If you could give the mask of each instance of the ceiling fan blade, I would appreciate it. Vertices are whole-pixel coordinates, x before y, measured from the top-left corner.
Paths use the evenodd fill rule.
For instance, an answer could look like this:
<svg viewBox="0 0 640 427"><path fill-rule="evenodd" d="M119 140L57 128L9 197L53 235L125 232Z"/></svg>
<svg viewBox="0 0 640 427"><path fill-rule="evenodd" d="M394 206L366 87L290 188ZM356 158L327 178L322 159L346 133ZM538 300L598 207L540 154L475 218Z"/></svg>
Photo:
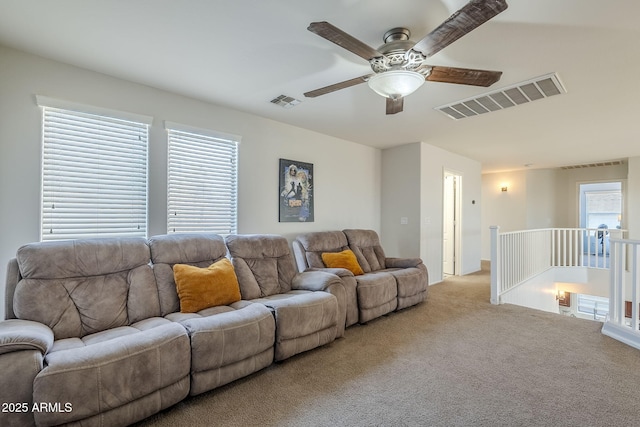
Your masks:
<svg viewBox="0 0 640 427"><path fill-rule="evenodd" d="M412 49L420 52L428 58L458 39L505 10L508 6L505 0L471 0L470 2L451 16L439 26L421 40L417 42Z"/></svg>
<svg viewBox="0 0 640 427"><path fill-rule="evenodd" d="M308 30L324 38L361 57L367 61L374 58L384 56L384 55L366 44L327 22L314 22L309 25Z"/></svg>
<svg viewBox="0 0 640 427"><path fill-rule="evenodd" d="M404 99L402 96L401 98L395 99L390 98L386 98L386 114L389 115L395 114L403 111L403 105Z"/></svg>
<svg viewBox="0 0 640 427"><path fill-rule="evenodd" d="M433 66L430 73L425 80L429 81L479 86L487 87L490 86L499 80L502 74L502 71L497 71L479 70L453 67L437 66Z"/></svg>
<svg viewBox="0 0 640 427"><path fill-rule="evenodd" d="M373 74L362 76L341 82L334 84L321 88L308 92L304 93L304 96L312 98L329 93L342 89L350 87L367 81Z"/></svg>

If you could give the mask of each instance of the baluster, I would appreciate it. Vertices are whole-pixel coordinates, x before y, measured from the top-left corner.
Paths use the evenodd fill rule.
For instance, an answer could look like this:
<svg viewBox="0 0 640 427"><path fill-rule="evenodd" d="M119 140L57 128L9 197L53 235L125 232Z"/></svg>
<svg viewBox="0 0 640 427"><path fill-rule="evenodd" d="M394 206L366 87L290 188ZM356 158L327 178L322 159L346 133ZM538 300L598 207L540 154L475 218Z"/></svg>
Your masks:
<svg viewBox="0 0 640 427"><path fill-rule="evenodd" d="M638 288L640 284L638 282L639 278L637 272L638 272L639 256L638 246L637 244L633 246L633 264L632 269L633 273L632 288L632 295L631 302L632 300L631 320L632 318L631 324L632 330L636 333L638 333ZM622 302L624 305L624 298Z"/></svg>

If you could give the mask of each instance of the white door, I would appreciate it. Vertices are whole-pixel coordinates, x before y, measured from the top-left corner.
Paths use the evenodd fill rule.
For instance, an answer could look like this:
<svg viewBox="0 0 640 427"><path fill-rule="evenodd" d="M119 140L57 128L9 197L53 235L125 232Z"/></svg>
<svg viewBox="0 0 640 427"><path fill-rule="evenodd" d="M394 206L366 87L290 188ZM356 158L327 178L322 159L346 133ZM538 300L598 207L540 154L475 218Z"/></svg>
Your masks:
<svg viewBox="0 0 640 427"><path fill-rule="evenodd" d="M456 175L446 174L444 178L443 217L443 274L448 275L455 275L456 232L456 202L457 180Z"/></svg>

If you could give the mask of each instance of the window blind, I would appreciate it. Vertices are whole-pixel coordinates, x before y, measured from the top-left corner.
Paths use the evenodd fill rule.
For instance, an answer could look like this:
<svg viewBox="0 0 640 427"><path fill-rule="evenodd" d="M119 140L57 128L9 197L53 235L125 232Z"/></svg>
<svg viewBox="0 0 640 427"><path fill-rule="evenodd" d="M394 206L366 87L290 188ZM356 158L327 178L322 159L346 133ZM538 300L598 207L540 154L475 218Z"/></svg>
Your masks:
<svg viewBox="0 0 640 427"><path fill-rule="evenodd" d="M578 312L583 314L592 315L594 316L594 319L604 319L609 312L609 299L604 297L595 296L583 294L578 294L577 298L578 304Z"/></svg>
<svg viewBox="0 0 640 427"><path fill-rule="evenodd" d="M54 240L94 237L147 236L147 150L148 124L110 117L43 106L43 143L42 240Z"/></svg>
<svg viewBox="0 0 640 427"><path fill-rule="evenodd" d="M238 139L224 135L217 136L213 133L198 133L168 127L168 232L210 232L220 234L237 234L237 167Z"/></svg>

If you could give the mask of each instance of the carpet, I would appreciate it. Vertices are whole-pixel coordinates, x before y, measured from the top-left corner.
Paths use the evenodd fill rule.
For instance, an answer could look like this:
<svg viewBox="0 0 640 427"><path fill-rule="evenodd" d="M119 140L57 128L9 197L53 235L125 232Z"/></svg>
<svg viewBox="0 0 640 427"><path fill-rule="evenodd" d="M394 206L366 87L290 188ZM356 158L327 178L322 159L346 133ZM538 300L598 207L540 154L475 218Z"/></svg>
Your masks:
<svg viewBox="0 0 640 427"><path fill-rule="evenodd" d="M507 304L496 306L490 304L489 272L485 270L466 276L449 278L431 287L427 302L345 330L345 337L323 347L301 354L223 387L186 400L138 424L145 427L178 426L596 426L630 426L640 424L639 388L640 378L640 352L601 334L601 323L563 316Z"/></svg>

